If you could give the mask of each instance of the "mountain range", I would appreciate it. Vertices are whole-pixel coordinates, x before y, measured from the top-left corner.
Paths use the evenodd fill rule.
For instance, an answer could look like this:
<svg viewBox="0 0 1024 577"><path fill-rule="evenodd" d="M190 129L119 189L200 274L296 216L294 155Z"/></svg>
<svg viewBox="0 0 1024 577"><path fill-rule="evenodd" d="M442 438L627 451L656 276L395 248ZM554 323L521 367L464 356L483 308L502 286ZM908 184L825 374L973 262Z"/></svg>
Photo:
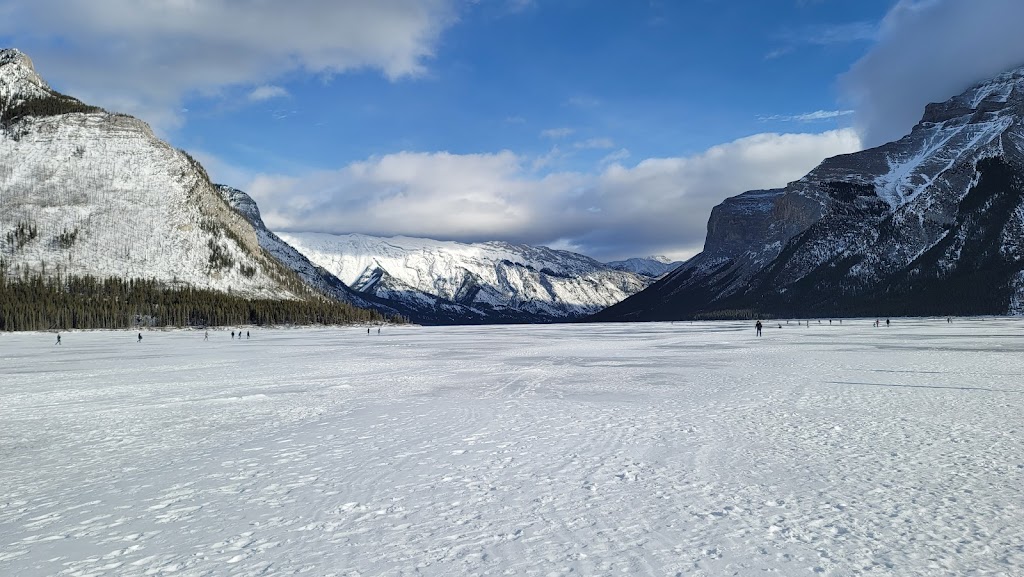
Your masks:
<svg viewBox="0 0 1024 577"><path fill-rule="evenodd" d="M404 237L271 232L264 224L254 200L240 190L213 184L198 161L156 137L146 124L129 116L105 111L53 90L36 72L29 57L15 49L0 50L0 276L13 279L48 278L144 279L164 287L215 291L244 299L337 303L429 324L568 321L640 321L706 318L985 314L1024 314L1024 68L1009 70L944 102L929 104L909 135L879 147L827 159L804 177L778 189L749 191L721 202L710 214L704 251L682 264L658 257L602 263L578 254L543 247L496 242L471 244Z"/></svg>
<svg viewBox="0 0 1024 577"><path fill-rule="evenodd" d="M646 287L652 280L643 274L614 269L582 255L539 247L501 243L466 244L406 238L382 239L358 235L332 237L312 234L278 235L267 229L254 200L240 190L212 183L202 166L186 153L158 139L144 122L126 115L107 112L55 91L37 74L30 58L16 49L0 50L0 274L15 278L51 278L145 279L170 287L218 291L246 299L297 300L325 298L420 323L546 322L573 319L595 312Z"/></svg>
<svg viewBox="0 0 1024 577"><path fill-rule="evenodd" d="M424 319L433 314L432 322L482 323L487 322L548 322L578 318L598 311L648 286L653 279L633 272L618 270L583 255L544 247L501 242L465 243L406 237L382 238L358 234L336 235L313 233L278 233L281 238L315 263L361 294L373 296L398 308L412 318Z"/></svg>
<svg viewBox="0 0 1024 577"><path fill-rule="evenodd" d="M927 105L919 123L901 140L856 153L829 158L804 177L780 189L750 191L725 200L711 211L704 251L647 289L591 317L595 321L667 320L701 318L916 315L1021 314L1024 310L1024 108L1024 68L1017 68L979 84L946 101Z"/></svg>

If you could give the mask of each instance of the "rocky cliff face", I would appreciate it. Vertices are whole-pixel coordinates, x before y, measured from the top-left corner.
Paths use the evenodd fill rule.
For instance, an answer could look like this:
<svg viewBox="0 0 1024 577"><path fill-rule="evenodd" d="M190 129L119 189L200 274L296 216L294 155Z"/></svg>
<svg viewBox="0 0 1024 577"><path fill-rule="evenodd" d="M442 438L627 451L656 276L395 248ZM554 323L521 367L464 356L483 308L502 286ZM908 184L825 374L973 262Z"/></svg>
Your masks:
<svg viewBox="0 0 1024 577"><path fill-rule="evenodd" d="M66 275L153 279L170 286L192 286L268 298L299 298L310 291L293 273L263 252L253 226L228 205L196 161L155 137L147 124L128 116L109 113L53 91L36 73L29 58L17 50L1 50L0 59L0 266L9 275Z"/></svg>
<svg viewBox="0 0 1024 577"><path fill-rule="evenodd" d="M547 322L577 318L597 311L646 287L651 280L633 273L615 270L583 255L541 247L495 242L470 244L403 237L381 238L355 234L333 235L310 233L279 233L280 237L316 263L362 294L375 296L402 310L409 311L413 320L433 314L433 322Z"/></svg>
<svg viewBox="0 0 1024 577"><path fill-rule="evenodd" d="M905 138L873 149L828 159L805 177L777 191L754 191L726 200L712 212L705 251L648 289L594 317L603 320L659 320L679 318L758 315L999 314L1021 311L1024 209L1020 202L1021 176L1024 172L1024 68L1009 71L943 103L928 105L921 120Z"/></svg>

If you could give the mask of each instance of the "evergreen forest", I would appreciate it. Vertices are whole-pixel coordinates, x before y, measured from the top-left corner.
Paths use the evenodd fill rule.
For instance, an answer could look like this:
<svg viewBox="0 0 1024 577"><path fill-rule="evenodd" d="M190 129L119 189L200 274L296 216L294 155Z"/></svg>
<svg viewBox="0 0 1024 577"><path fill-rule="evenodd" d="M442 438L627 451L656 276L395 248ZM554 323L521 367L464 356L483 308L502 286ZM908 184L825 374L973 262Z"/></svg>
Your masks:
<svg viewBox="0 0 1024 577"><path fill-rule="evenodd" d="M154 280L84 277L9 277L0 273L0 331L29 331L83 329L119 329L147 326L198 327L236 325L327 325L374 322L401 322L370 310L360 309L349 304L325 298L298 300L253 299L227 293L189 287L168 287Z"/></svg>

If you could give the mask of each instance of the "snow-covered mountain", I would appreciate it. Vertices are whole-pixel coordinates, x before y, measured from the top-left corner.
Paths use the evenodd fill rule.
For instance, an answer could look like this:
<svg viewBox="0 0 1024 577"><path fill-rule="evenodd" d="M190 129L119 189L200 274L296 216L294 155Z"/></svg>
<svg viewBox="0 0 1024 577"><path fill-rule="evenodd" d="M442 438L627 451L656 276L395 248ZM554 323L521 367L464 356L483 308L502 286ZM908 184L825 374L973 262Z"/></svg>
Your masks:
<svg viewBox="0 0 1024 577"><path fill-rule="evenodd" d="M921 120L905 138L873 149L827 159L805 177L781 189L748 192L724 201L711 212L705 250L646 290L593 317L597 320L660 320L698 317L766 315L995 314L1024 312L1024 84L1024 68L1018 68L974 87L945 102L928 105Z"/></svg>
<svg viewBox="0 0 1024 577"><path fill-rule="evenodd" d="M631 272L640 275L653 278L658 278L672 270L683 264L683 261L673 261L667 257L658 255L642 258L630 258L626 260L607 262L606 265L616 270Z"/></svg>
<svg viewBox="0 0 1024 577"><path fill-rule="evenodd" d="M389 316L404 316L403 312L392 307L387 303L372 296L358 293L324 268L316 265L271 231L265 226L258 207L254 200L244 192L225 185L215 185L218 191L227 203L246 219L254 228L259 245L264 251L290 270L295 272L303 282L326 295L362 308L372 309Z"/></svg>
<svg viewBox="0 0 1024 577"><path fill-rule="evenodd" d="M313 292L294 272L262 249L258 231L226 201L199 164L187 154L157 139L145 123L129 116L110 113L53 91L35 70L29 57L15 49L0 50L0 269L11 275L60 275L150 279L171 286L211 289L243 296L282 299L308 298Z"/></svg>
<svg viewBox="0 0 1024 577"><path fill-rule="evenodd" d="M646 287L651 280L633 273L615 270L593 259L574 253L542 247L495 242L471 244L406 237L381 238L357 234L335 235L312 233L278 233L279 237L358 292L384 300L414 320L433 315L432 322L538 322L571 319L598 311Z"/></svg>

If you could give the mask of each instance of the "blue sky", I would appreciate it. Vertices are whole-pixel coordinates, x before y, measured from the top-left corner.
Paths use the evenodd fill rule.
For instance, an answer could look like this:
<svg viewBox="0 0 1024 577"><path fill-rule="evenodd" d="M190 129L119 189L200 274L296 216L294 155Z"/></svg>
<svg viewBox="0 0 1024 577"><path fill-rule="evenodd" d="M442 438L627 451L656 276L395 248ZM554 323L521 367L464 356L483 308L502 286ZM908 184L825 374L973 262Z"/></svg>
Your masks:
<svg viewBox="0 0 1024 577"><path fill-rule="evenodd" d="M0 0L0 44L25 50L53 87L112 110L132 113L151 123L159 135L198 157L217 181L248 191L258 202L268 226L276 230L421 236L465 241L504 240L567 248L603 259L662 254L683 259L701 250L709 210L722 199L753 188L778 187L803 175L824 158L897 138L911 129L926 102L944 99L1009 66L1024 63L1024 47L1013 25L1024 17L1016 0L475 0L297 0L286 4L244 0L38 0L32 3Z"/></svg>
<svg viewBox="0 0 1024 577"><path fill-rule="evenodd" d="M442 36L424 74L392 80L373 69L338 75L291 74L273 82L289 95L249 104L226 113L219 97L187 100L187 120L175 140L250 167L288 169L295 163L324 168L401 150L444 151L462 154L509 150L541 157L557 146L565 152L558 165L586 170L613 150L625 147L637 158L696 153L714 145L759 132L803 130L850 124L849 117L830 122L804 123L763 118L837 109L835 79L865 52L867 35L886 11L889 1L806 3L753 0L745 2L604 2L561 0L547 4L539 2L513 10L503 3L469 5ZM217 137L224 132L239 136L231 143ZM234 92L234 100L245 100L244 85ZM282 152L281 141L290 142L287 153Z"/></svg>

